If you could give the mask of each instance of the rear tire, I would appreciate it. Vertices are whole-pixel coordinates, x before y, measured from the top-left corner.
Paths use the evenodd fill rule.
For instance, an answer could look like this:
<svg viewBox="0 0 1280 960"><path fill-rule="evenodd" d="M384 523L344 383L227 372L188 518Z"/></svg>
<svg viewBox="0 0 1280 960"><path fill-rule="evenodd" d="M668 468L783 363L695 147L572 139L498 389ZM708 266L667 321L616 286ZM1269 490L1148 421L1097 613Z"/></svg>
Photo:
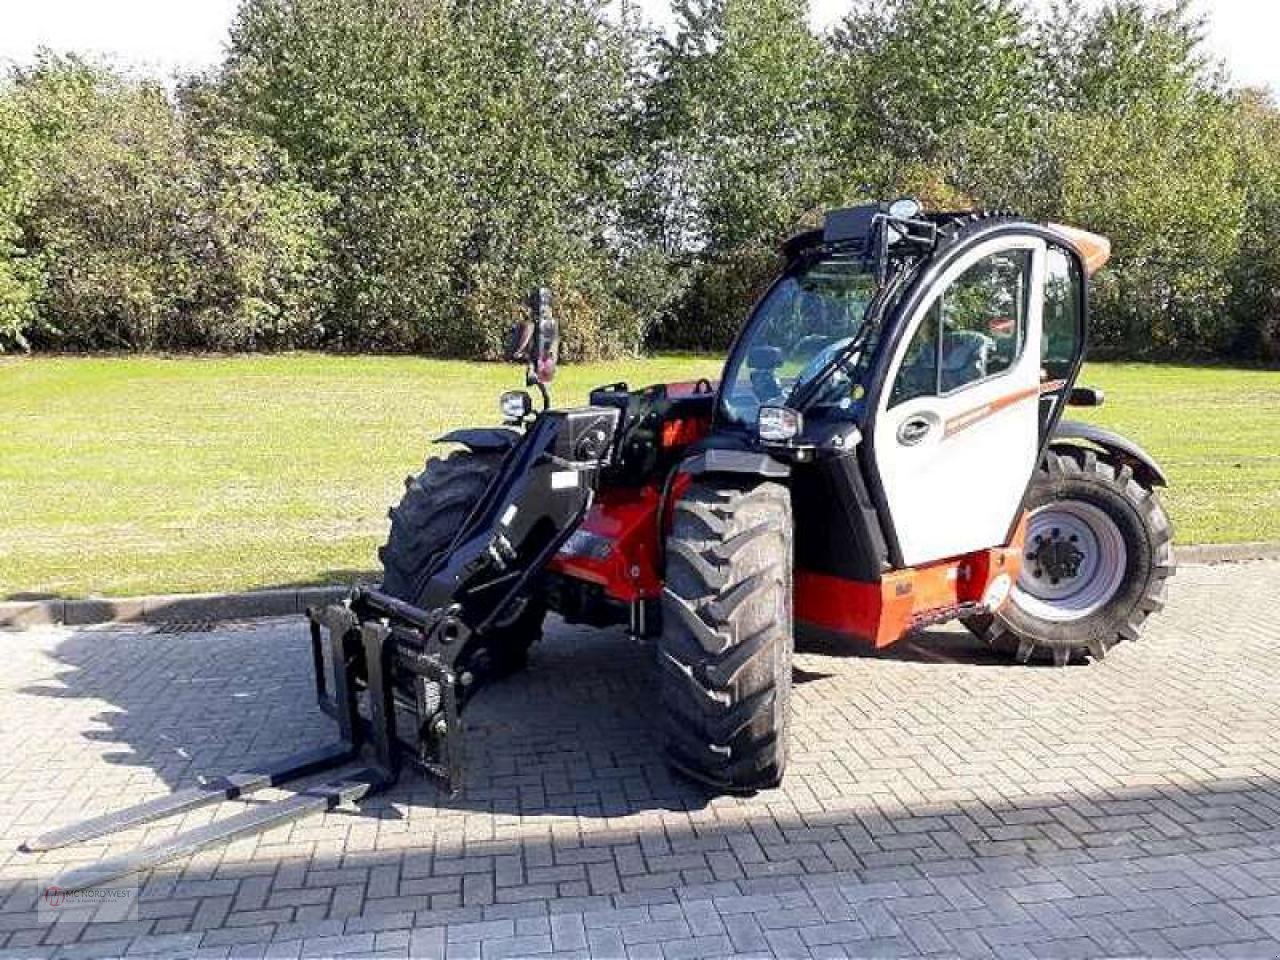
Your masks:
<svg viewBox="0 0 1280 960"><path fill-rule="evenodd" d="M1167 580L1175 571L1171 523L1154 492L1138 483L1130 468L1084 447L1048 451L1027 499L1028 527L1022 574L999 614L965 619L967 627L997 650L1011 654L1020 661L1050 661L1059 665L1090 657L1100 661L1118 641L1138 639L1143 621L1166 604Z"/></svg>
<svg viewBox="0 0 1280 960"><path fill-rule="evenodd" d="M674 509L672 530L667 542L667 567L662 634L658 648L662 720L668 760L679 772L723 791L748 793L778 785L785 771L793 652L792 607L792 513L788 489L776 483L694 480Z"/></svg>
<svg viewBox="0 0 1280 960"><path fill-rule="evenodd" d="M437 556L447 548L487 488L502 463L501 454L461 450L444 459L432 457L420 475L407 477L401 503L389 512L391 524L387 543L378 551L384 570L381 590L395 598L420 607L423 576ZM500 674L515 672L526 665L528 650L541 636L546 606L534 598L507 624L485 633L481 648L491 670Z"/></svg>

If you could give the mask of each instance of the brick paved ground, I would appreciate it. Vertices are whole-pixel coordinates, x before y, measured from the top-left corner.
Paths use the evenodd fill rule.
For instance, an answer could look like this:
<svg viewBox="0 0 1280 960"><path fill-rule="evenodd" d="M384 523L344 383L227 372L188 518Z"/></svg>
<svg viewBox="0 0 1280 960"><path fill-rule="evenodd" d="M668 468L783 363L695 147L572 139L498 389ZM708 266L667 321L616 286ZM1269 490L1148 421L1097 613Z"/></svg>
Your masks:
<svg viewBox="0 0 1280 960"><path fill-rule="evenodd" d="M1280 954L1280 701L1280 563L1184 569L1171 606L1142 644L1118 651L1104 664L1061 670L1005 666L949 629L875 659L813 649L798 656L792 766L785 788L750 799L711 798L668 777L650 732L652 696L642 651L621 636L558 627L535 654L532 671L483 693L473 707L469 785L463 797L447 802L428 784L410 778L388 795L203 854L147 877L137 921L43 925L32 908L37 881L59 867L204 822L209 812L134 832L121 842L33 857L15 850L26 835L121 804L124 790L148 796L326 740L331 726L311 705L304 630L296 621L233 625L211 632L158 632L148 629L64 629L0 636L0 954L277 956L362 955L630 957L959 955L976 956L1222 955L1271 957Z"/></svg>

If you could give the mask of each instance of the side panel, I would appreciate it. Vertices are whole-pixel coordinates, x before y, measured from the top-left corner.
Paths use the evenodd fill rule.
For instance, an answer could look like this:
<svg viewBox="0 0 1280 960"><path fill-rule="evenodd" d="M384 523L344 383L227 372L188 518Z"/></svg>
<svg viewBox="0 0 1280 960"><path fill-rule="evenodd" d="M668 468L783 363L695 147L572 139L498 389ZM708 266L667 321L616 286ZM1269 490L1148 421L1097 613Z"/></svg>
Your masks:
<svg viewBox="0 0 1280 960"><path fill-rule="evenodd" d="M838 577L871 583L878 582L887 565L887 550L877 515L867 492L857 452L851 451L840 456L826 457L794 468L791 480L793 512L795 520L795 567Z"/></svg>
<svg viewBox="0 0 1280 960"><path fill-rule="evenodd" d="M603 490L576 531L571 535L548 565L547 570L600 586L610 599L625 603L660 597L662 588L660 545L657 515L662 492L655 485L638 488L607 488Z"/></svg>
<svg viewBox="0 0 1280 960"><path fill-rule="evenodd" d="M882 649L915 630L960 616L997 610L1005 602L1021 568L1023 541L1022 524L1010 545L910 569L889 571L877 582L864 582L799 568L795 575L795 619L801 623L824 631L847 635Z"/></svg>

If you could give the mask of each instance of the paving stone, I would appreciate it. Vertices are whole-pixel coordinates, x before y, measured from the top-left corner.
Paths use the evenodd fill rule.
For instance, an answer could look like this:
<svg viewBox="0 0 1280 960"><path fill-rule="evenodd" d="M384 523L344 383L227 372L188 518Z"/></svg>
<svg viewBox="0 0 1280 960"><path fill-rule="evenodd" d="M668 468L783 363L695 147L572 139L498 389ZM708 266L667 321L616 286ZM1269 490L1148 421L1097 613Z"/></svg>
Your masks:
<svg viewBox="0 0 1280 960"><path fill-rule="evenodd" d="M508 960L512 958L532 957L552 953L552 941L549 935L536 935L519 937L487 939L483 942L482 957L486 960Z"/></svg>
<svg viewBox="0 0 1280 960"><path fill-rule="evenodd" d="M1009 667L958 628L935 629L875 658L805 643L797 654L792 762L784 787L749 798L716 798L669 775L657 748L649 654L616 632L551 624L526 673L494 685L469 708L467 789L453 799L408 773L394 790L363 805L306 819L142 876L138 920L119 925L41 922L36 878L234 813L244 804L229 802L92 846L33 856L16 852L21 840L52 825L114 809L123 797L147 798L330 741L333 725L313 705L306 633L294 619L227 623L210 632L164 631L147 624L105 628L43 627L5 636L6 668L0 681L0 951L22 954L245 957L363 955L488 960L507 957L934 956L1062 957L1112 955L1261 957L1280 955L1280 692L1274 682L1280 562L1180 570L1166 611L1152 621L1140 644L1123 644L1099 664L1066 670Z"/></svg>
<svg viewBox="0 0 1280 960"><path fill-rule="evenodd" d="M347 954L367 954L374 948L374 934L360 934L343 936L310 938L303 939L301 953L302 958L315 957L329 957Z"/></svg>
<svg viewBox="0 0 1280 960"><path fill-rule="evenodd" d="M585 925L581 914L552 914L549 919L550 929L554 948L557 952L568 950L578 950L586 948L588 944Z"/></svg>

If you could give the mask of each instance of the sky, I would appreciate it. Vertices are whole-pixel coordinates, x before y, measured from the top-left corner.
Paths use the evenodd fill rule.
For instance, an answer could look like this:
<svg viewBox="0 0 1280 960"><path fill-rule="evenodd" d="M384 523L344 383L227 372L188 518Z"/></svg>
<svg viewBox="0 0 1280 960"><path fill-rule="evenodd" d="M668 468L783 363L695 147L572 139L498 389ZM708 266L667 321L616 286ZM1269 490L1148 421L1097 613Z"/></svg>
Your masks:
<svg viewBox="0 0 1280 960"><path fill-rule="evenodd" d="M160 76L215 66L223 54L229 27L239 0L0 0L0 60L27 61L39 47L95 53L122 64L133 64ZM1210 17L1209 49L1226 63L1232 80L1239 85L1266 86L1280 94L1280 60L1275 39L1280 37L1280 2L1276 0L1196 0L1196 9ZM847 7L847 0L811 0L815 26L822 28L836 21ZM668 0L638 0L653 22L663 24L667 19Z"/></svg>

